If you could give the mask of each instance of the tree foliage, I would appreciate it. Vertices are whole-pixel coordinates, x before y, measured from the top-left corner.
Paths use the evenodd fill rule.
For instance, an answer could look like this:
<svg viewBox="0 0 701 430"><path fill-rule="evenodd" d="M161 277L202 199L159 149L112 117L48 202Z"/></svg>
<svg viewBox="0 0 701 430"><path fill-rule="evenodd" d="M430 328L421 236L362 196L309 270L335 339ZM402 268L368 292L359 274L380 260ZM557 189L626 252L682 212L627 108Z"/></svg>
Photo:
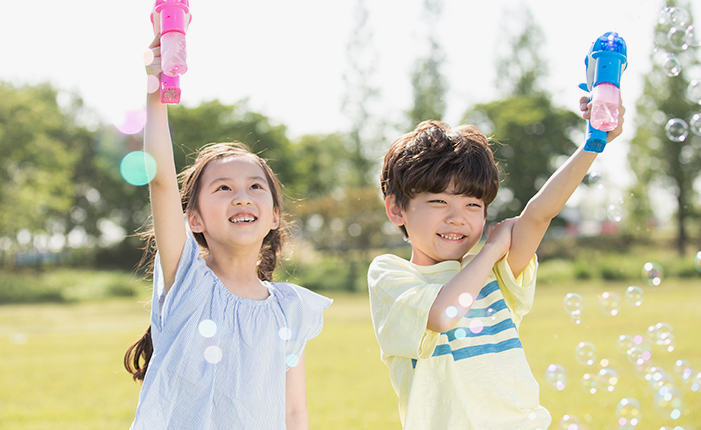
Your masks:
<svg viewBox="0 0 701 430"><path fill-rule="evenodd" d="M672 192L676 200L677 248L680 254L684 254L689 238L689 228L696 228L698 233L699 203L698 183L701 176L701 137L693 132L680 135L674 132L666 133L666 127L672 120L681 120L688 125L694 114L701 112L697 101L686 97L695 66L699 65L698 46L689 45L685 48L673 42L670 33L683 32L685 27L694 23L691 16L684 22L674 22L669 14L675 8L691 11L687 3L678 8L674 2L670 2L665 14L656 25L654 30L656 47L651 56L653 69L645 75L643 93L636 106L636 132L631 142L629 162L638 182L635 195L638 209L636 213L641 223L651 216L648 192L651 187L661 187Z"/></svg>

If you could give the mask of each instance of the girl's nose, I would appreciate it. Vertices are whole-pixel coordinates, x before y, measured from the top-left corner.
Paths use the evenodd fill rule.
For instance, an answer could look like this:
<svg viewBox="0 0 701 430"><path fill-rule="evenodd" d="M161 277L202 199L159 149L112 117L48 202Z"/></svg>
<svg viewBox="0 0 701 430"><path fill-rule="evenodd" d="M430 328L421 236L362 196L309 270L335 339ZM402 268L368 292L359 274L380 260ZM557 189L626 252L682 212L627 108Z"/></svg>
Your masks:
<svg viewBox="0 0 701 430"><path fill-rule="evenodd" d="M252 201L248 193L244 192L245 191L236 192L232 200L232 205L239 206L244 206L251 205Z"/></svg>

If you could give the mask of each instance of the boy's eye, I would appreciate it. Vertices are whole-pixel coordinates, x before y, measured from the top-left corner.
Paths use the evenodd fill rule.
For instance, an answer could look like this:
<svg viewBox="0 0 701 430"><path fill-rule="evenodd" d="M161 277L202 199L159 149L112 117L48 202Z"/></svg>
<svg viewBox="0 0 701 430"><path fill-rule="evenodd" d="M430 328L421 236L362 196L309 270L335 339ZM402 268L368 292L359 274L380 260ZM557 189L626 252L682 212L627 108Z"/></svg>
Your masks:
<svg viewBox="0 0 701 430"><path fill-rule="evenodd" d="M446 201L441 199L432 199L434 200L430 200L429 203L444 204L446 203Z"/></svg>

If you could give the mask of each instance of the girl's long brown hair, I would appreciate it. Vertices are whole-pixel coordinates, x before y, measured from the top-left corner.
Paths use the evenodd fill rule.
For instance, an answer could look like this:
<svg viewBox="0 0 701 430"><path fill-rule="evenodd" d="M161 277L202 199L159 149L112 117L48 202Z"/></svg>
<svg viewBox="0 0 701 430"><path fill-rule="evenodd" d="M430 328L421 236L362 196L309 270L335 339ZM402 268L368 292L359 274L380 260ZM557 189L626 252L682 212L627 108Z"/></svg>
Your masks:
<svg viewBox="0 0 701 430"><path fill-rule="evenodd" d="M241 142L209 144L200 149L194 162L178 175L182 207L184 212L192 211L197 209L197 202L200 190L200 179L207 165L212 161L224 158L235 157L246 157L255 161L262 169L270 187L273 200L273 207L278 210L280 221L279 227L269 232L264 239L259 255L256 269L259 280L273 281L273 274L282 251L282 247L286 236L286 225L283 220L282 197L281 186L274 173L265 161L257 155L253 153ZM135 381L143 381L153 352L153 345L151 337L151 326L134 344L128 348L124 357L124 365ZM152 274L156 254L155 237L153 226L140 234L144 242L144 252L140 265L147 266ZM192 233L206 257L208 246L203 233Z"/></svg>

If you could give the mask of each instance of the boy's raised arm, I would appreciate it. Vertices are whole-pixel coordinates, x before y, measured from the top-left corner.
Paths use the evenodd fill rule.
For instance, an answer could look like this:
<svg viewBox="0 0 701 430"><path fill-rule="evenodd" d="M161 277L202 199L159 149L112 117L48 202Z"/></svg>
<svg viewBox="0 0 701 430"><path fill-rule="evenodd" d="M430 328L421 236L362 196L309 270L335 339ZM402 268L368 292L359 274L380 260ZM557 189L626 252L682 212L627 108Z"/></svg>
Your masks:
<svg viewBox="0 0 701 430"><path fill-rule="evenodd" d="M598 154L585 151L580 147L549 179L536 195L530 200L517 220L513 228L511 246L507 260L515 276L519 276L533 257L552 219L557 216L580 183ZM621 134L625 107L619 106L619 124L617 128L607 133L607 142L611 141ZM580 100L580 107L586 120L590 117L590 105L586 96Z"/></svg>

